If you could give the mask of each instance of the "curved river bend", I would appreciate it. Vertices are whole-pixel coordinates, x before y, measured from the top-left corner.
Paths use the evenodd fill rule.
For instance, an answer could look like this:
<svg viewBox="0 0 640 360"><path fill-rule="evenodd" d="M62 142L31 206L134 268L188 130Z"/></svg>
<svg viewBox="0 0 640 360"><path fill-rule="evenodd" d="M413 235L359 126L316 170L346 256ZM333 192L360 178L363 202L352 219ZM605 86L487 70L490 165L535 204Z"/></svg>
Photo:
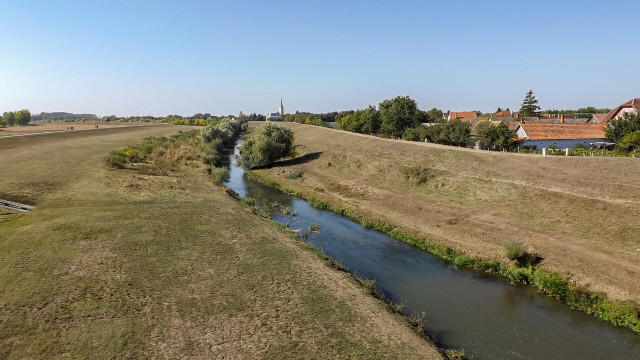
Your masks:
<svg viewBox="0 0 640 360"><path fill-rule="evenodd" d="M229 153L230 177L226 185L244 198L255 198L257 207L269 212L271 217L280 224L286 224L316 247L361 278L374 280L376 289L392 301L405 304L403 312L408 315L423 316L425 330L443 348L463 349L468 357L479 359L640 359L640 337L629 330L615 327L592 316L573 310L551 298L539 294L532 286L512 285L503 280L477 272L457 269L453 266L420 249L373 230L369 230L347 218L329 211L316 209L305 201L248 178L242 168L238 167L234 154ZM295 216L285 215L278 209L285 206L296 212ZM311 223L319 224L319 233L307 232ZM271 210L273 202L281 205Z"/></svg>

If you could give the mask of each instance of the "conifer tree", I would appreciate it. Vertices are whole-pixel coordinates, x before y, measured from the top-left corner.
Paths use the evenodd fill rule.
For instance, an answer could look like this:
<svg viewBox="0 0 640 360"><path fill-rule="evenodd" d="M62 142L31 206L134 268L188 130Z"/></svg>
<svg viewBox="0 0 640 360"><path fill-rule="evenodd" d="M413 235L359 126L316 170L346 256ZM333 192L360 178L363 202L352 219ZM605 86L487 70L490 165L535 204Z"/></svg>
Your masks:
<svg viewBox="0 0 640 360"><path fill-rule="evenodd" d="M520 112L520 116L527 117L534 116L538 116L538 110L540 110L540 106L538 106L538 101L533 94L533 90L529 90L526 95L521 106Z"/></svg>

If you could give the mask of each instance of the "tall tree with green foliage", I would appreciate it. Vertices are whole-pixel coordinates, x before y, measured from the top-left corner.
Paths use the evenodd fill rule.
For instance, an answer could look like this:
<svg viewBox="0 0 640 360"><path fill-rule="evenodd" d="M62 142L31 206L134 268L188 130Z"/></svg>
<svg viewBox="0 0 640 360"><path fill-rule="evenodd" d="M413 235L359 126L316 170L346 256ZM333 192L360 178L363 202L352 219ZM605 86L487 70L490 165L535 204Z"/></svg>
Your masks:
<svg viewBox="0 0 640 360"><path fill-rule="evenodd" d="M31 120L31 115L29 111L25 109L24 109L15 113L15 121L16 125L22 126L26 126Z"/></svg>
<svg viewBox="0 0 640 360"><path fill-rule="evenodd" d="M429 119L428 123L429 122L437 122L443 119L443 111L436 108L432 108L431 110L427 111L427 115Z"/></svg>
<svg viewBox="0 0 640 360"><path fill-rule="evenodd" d="M5 121L6 126L15 126L16 124L15 117L15 113L13 112L5 112L3 115L4 123Z"/></svg>
<svg viewBox="0 0 640 360"><path fill-rule="evenodd" d="M521 106L520 112L520 116L525 117L529 117L538 116L540 108L538 105L538 101L535 97L532 90L529 90L526 95Z"/></svg>
<svg viewBox="0 0 640 360"><path fill-rule="evenodd" d="M422 122L421 120L426 118L426 114L418 109L416 101L407 96L400 96L382 101L379 105L381 125L380 132L388 137L397 138L401 137L405 129L416 127Z"/></svg>

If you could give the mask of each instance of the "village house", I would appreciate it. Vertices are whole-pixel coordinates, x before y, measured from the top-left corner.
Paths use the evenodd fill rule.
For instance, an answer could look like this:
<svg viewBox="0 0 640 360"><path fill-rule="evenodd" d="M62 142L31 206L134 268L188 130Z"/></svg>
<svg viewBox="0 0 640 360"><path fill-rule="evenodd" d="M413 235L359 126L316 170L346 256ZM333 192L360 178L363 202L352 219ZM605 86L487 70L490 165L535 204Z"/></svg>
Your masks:
<svg viewBox="0 0 640 360"><path fill-rule="evenodd" d="M508 108L506 109L496 113L492 114L492 117L499 117L497 118L506 117L511 117L513 116L511 111Z"/></svg>
<svg viewBox="0 0 640 360"><path fill-rule="evenodd" d="M461 112L453 112L449 111L447 117L446 116L447 121L449 121L457 119L468 119L477 117L477 113L475 111Z"/></svg>
<svg viewBox="0 0 640 360"><path fill-rule="evenodd" d="M591 124L597 124L601 123L608 114L593 114L587 119L586 123Z"/></svg>
<svg viewBox="0 0 640 360"><path fill-rule="evenodd" d="M581 144L586 148L590 147L591 143L607 141L605 134L605 128L602 124L566 123L524 123L519 125L516 131L518 140L525 146L530 146L534 145L538 149L547 148L553 145L559 148L575 148L577 144Z"/></svg>
<svg viewBox="0 0 640 360"><path fill-rule="evenodd" d="M637 114L640 109L640 98L634 98L624 103L610 111L603 119L600 123L606 124L610 120L623 118L625 114Z"/></svg>

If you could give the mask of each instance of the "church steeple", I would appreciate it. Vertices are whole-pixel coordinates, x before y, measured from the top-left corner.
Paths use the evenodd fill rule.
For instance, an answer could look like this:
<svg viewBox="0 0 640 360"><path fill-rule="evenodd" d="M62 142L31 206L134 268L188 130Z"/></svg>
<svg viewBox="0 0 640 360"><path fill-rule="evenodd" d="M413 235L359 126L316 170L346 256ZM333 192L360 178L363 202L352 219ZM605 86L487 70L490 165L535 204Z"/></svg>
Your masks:
<svg viewBox="0 0 640 360"><path fill-rule="evenodd" d="M278 112L281 116L284 116L284 108L282 100L282 97L281 99L281 103L279 107Z"/></svg>

